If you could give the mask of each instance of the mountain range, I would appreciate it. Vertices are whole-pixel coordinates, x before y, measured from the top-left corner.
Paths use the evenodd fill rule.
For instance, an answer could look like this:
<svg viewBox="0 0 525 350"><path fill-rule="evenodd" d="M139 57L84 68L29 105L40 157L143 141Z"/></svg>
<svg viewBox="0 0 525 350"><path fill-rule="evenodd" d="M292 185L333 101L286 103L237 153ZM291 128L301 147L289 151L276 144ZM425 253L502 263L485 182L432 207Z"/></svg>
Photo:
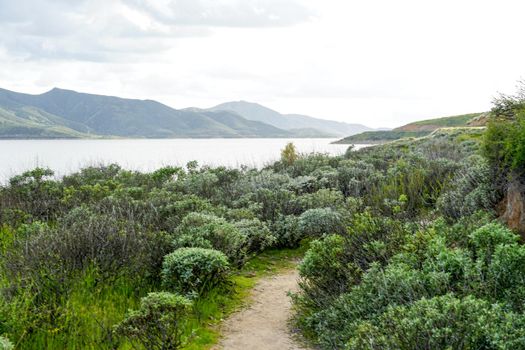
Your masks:
<svg viewBox="0 0 525 350"><path fill-rule="evenodd" d="M152 100L142 100L90 94L55 88L38 96L0 89L0 138L90 138L113 137L150 138L226 138L249 137L322 137L347 136L371 129L362 125L337 122L298 115L284 115L260 105L247 102L230 102L208 109L191 108L176 109Z"/></svg>

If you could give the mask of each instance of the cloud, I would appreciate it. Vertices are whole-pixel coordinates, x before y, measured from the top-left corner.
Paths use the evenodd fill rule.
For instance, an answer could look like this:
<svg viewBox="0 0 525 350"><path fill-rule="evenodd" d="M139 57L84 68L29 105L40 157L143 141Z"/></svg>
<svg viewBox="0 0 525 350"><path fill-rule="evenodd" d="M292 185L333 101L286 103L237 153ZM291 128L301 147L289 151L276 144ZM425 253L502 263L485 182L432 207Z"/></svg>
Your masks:
<svg viewBox="0 0 525 350"><path fill-rule="evenodd" d="M293 25L304 21L313 15L308 8L296 1L268 0L165 0L161 1L129 0L126 4L147 13L157 20L167 25L213 26L230 27L269 27Z"/></svg>
<svg viewBox="0 0 525 350"><path fill-rule="evenodd" d="M296 0L90 0L77 0L73 1L59 0L0 0L0 46L15 57L26 60L50 59L55 60L106 61L138 60L143 56L162 53L176 46L175 40L180 38L209 36L216 27L250 28L290 26L310 19L313 14Z"/></svg>

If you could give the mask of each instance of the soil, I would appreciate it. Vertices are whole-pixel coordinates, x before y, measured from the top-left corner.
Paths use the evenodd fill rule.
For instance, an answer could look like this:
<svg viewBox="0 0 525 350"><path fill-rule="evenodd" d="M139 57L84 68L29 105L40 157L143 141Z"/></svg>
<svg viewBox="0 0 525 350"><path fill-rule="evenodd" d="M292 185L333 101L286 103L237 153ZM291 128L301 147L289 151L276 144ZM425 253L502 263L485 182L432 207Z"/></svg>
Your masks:
<svg viewBox="0 0 525 350"><path fill-rule="evenodd" d="M296 340L291 330L289 323L291 315L291 300L287 292L296 292L298 288L297 280L298 276L296 269L284 271L276 275L262 278L255 286L250 297L249 306L235 313L224 322L222 329L223 336L219 344L215 349L236 350L306 350L307 348Z"/></svg>

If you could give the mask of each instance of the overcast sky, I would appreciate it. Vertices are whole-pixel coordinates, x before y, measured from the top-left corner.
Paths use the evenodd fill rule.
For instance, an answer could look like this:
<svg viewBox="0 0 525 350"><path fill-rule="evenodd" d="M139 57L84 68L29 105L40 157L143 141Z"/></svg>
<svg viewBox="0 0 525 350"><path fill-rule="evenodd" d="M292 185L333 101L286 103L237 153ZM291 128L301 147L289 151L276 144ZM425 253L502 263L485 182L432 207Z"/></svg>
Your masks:
<svg viewBox="0 0 525 350"><path fill-rule="evenodd" d="M284 113L300 113L322 118L361 123L375 127L393 127L418 119L487 110L497 92L513 92L516 81L525 77L525 31L523 23L525 0L191 0L0 0L0 87L23 92L38 93L57 87L92 93L157 100L176 108L192 106L207 107L230 100L246 100L260 103Z"/></svg>

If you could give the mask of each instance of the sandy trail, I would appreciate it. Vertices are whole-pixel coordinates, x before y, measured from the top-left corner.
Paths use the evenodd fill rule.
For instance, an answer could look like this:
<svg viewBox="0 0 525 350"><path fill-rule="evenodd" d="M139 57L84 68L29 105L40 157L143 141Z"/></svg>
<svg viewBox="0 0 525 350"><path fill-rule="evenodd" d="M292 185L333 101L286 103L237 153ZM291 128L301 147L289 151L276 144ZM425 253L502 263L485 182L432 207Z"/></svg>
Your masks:
<svg viewBox="0 0 525 350"><path fill-rule="evenodd" d="M291 301L286 292L298 290L297 280L298 276L296 269L286 271L276 275L262 278L253 289L249 306L230 316L224 323L222 328L223 338L215 349L234 350L304 350L308 349L294 341L288 325L291 310Z"/></svg>

